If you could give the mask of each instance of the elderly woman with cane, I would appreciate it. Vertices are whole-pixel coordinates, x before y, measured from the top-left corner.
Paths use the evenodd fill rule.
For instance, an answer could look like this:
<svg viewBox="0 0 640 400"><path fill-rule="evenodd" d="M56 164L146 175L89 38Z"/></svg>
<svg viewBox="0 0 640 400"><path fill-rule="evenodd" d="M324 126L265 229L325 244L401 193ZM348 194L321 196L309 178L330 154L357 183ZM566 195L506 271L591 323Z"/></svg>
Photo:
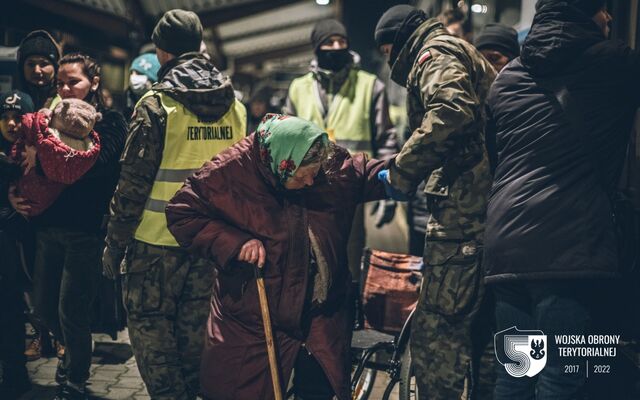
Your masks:
<svg viewBox="0 0 640 400"><path fill-rule="evenodd" d="M196 254L213 260L218 267L201 370L201 383L208 399L275 399L285 388L275 392L273 382L286 385L292 372L296 399L349 400L350 346L353 312L350 299L350 276L347 263L347 241L355 209L359 203L385 198L385 188L376 175L388 166L389 161L368 160L364 154L351 155L345 150L329 142L326 133L310 122L294 117L268 114L253 134L219 155L191 177L171 201L166 211L169 228L180 244ZM269 341L269 326L264 326L258 292L261 279L255 280L256 264L264 281L273 331L277 373L272 376L265 341Z"/></svg>

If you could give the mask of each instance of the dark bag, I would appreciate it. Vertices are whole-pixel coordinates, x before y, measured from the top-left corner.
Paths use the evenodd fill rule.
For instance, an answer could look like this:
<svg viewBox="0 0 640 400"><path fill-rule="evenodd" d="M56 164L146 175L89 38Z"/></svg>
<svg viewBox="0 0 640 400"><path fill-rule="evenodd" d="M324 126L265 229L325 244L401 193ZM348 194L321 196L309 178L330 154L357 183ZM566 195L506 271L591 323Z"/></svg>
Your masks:
<svg viewBox="0 0 640 400"><path fill-rule="evenodd" d="M117 340L117 333L126 327L126 315L122 299L122 289L120 279L112 280L101 276L96 298L93 304L91 329L93 333L108 334L113 340Z"/></svg>
<svg viewBox="0 0 640 400"><path fill-rule="evenodd" d="M422 279L423 263L422 257L403 254L392 253L366 248L364 252L361 271L363 292L362 306L365 319L365 327L388 333L399 333L410 314L417 304Z"/></svg>

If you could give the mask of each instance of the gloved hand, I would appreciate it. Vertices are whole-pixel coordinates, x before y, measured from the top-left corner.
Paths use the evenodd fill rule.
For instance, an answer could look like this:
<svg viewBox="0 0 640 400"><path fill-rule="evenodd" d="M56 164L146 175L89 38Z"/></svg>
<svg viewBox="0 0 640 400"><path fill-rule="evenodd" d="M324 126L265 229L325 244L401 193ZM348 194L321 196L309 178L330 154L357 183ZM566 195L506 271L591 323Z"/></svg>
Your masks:
<svg viewBox="0 0 640 400"><path fill-rule="evenodd" d="M376 202L372 210L371 215L374 216L375 224L376 227L379 228L388 223L392 221L394 217L397 203L393 200L381 200Z"/></svg>
<svg viewBox="0 0 640 400"><path fill-rule="evenodd" d="M403 193L392 186L389 180L389 169L379 171L377 176L379 180L383 182L385 187L385 191L388 197L394 200L401 201L408 201L410 197Z"/></svg>
<svg viewBox="0 0 640 400"><path fill-rule="evenodd" d="M125 255L125 251L107 246L106 246L103 252L102 260L103 270L103 276L109 279L114 280L120 275L120 271L121 265L124 261Z"/></svg>

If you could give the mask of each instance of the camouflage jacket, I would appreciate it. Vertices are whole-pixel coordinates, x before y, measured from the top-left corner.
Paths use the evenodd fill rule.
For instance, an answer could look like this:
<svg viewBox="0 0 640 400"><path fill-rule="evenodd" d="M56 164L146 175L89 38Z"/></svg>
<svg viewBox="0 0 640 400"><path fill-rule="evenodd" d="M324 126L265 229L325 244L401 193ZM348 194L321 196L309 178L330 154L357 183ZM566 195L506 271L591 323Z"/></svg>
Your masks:
<svg viewBox="0 0 640 400"><path fill-rule="evenodd" d="M488 161L484 144L484 103L490 86L495 77L495 72L492 67L473 46L463 40L449 34L437 20L429 19L417 29L400 52L392 70L393 78L406 76L407 100L409 122L412 134L397 157L390 171L390 180L393 186L406 193L413 193L421 181L426 180L425 191L427 195L431 217L427 224L427 237L446 240L481 240L483 229L487 198L491 183Z"/></svg>
<svg viewBox="0 0 640 400"><path fill-rule="evenodd" d="M121 173L117 187L110 205L110 218L106 240L110 249L122 252L132 243L135 232L141 220L145 204L153 186L158 168L162 160L167 116L157 96L148 96L137 105L133 114L125 147L121 159ZM163 92L181 103L200 118L207 120L218 120L225 114L233 103L235 98L233 88L229 78L223 75L203 56L196 53L186 53L178 58L171 60L159 70L159 82L152 89Z"/></svg>

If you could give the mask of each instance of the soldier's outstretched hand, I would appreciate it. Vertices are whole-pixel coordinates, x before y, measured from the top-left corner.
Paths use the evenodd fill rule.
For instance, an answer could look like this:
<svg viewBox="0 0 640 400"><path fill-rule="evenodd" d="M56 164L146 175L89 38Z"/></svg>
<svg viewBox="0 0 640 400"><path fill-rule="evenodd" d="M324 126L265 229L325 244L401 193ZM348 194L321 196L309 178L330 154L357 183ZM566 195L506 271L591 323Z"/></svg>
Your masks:
<svg viewBox="0 0 640 400"><path fill-rule="evenodd" d="M386 194L390 199L400 201L408 201L410 197L406 195L399 190L392 186L389 177L389 170L387 169L379 171L377 176L379 181L383 182Z"/></svg>

